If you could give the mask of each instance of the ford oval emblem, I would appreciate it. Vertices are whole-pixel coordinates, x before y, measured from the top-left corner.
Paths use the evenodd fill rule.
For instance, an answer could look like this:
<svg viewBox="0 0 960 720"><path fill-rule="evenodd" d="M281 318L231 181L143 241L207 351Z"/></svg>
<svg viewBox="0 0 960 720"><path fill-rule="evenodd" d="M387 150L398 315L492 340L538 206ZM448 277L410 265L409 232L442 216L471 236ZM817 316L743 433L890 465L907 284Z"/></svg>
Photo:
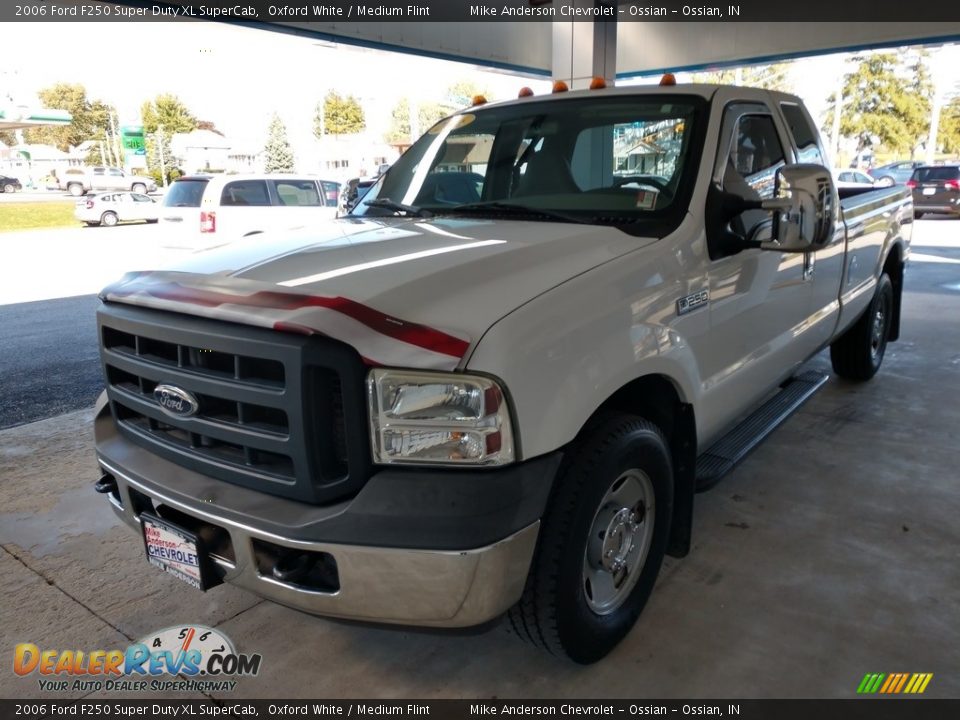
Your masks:
<svg viewBox="0 0 960 720"><path fill-rule="evenodd" d="M193 394L175 386L167 384L158 384L154 390L153 395L162 410L167 414L174 417L186 418L195 415L199 409L199 402Z"/></svg>

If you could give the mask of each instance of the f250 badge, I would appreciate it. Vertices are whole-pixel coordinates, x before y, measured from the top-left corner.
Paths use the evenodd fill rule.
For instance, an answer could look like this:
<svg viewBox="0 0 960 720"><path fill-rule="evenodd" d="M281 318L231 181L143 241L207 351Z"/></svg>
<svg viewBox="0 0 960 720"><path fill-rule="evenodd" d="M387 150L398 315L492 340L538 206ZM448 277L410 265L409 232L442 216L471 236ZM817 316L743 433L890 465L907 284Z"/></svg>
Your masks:
<svg viewBox="0 0 960 720"><path fill-rule="evenodd" d="M677 300L677 315L681 316L697 309L702 306L706 305L709 299L709 294L707 289L705 289L684 297Z"/></svg>
<svg viewBox="0 0 960 720"><path fill-rule="evenodd" d="M160 384L154 390L153 395L163 412L175 417L190 417L197 413L199 406L197 398L188 392L172 385Z"/></svg>

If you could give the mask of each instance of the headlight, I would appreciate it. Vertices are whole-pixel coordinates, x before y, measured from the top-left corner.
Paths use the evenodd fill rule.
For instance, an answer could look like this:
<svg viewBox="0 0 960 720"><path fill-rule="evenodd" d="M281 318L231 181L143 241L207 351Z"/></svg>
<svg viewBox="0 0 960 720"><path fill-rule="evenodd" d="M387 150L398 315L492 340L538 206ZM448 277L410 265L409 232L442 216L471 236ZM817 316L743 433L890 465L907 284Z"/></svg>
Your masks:
<svg viewBox="0 0 960 720"><path fill-rule="evenodd" d="M370 411L373 458L376 463L502 465L514 461L513 441L509 413L502 390L497 383L487 378L449 373L435 373L374 369L368 375L368 396Z"/></svg>

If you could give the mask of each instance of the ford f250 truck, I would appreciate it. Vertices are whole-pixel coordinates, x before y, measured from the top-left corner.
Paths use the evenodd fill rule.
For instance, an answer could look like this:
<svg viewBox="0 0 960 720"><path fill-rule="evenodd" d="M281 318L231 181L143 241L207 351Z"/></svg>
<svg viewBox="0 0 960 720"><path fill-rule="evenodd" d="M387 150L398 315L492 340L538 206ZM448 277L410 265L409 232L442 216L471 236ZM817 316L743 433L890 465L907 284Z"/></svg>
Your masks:
<svg viewBox="0 0 960 720"><path fill-rule="evenodd" d="M178 269L134 271L103 291L98 319L106 387L94 422L101 477L97 484L122 519L141 533L149 562L202 590L225 580L288 606L320 615L419 626L475 626L506 614L519 635L583 664L602 658L630 630L648 599L664 555L683 556L689 551L695 491L713 484L826 379L800 366L827 346L839 376L866 381L879 369L887 342L899 336L901 293L913 219L910 195L901 188L836 191L814 123L797 97L755 89L698 85L577 91L474 107L440 121L406 152L346 217L294 233L252 238L202 253Z"/></svg>

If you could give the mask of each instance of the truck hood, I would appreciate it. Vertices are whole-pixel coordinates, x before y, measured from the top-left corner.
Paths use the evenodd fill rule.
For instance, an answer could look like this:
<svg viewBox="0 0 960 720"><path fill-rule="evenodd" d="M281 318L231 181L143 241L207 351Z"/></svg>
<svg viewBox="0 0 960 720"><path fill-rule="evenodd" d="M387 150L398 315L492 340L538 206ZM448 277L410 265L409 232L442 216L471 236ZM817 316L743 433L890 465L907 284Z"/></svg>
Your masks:
<svg viewBox="0 0 960 720"><path fill-rule="evenodd" d="M633 236L611 227L589 225L505 220L437 218L428 220L344 218L316 227L269 235L258 235L193 255L190 260L166 270L130 273L100 294L103 299L306 334L323 334L350 344L371 364L450 370L459 366L489 327L504 316L548 290L584 272L657 240Z"/></svg>

